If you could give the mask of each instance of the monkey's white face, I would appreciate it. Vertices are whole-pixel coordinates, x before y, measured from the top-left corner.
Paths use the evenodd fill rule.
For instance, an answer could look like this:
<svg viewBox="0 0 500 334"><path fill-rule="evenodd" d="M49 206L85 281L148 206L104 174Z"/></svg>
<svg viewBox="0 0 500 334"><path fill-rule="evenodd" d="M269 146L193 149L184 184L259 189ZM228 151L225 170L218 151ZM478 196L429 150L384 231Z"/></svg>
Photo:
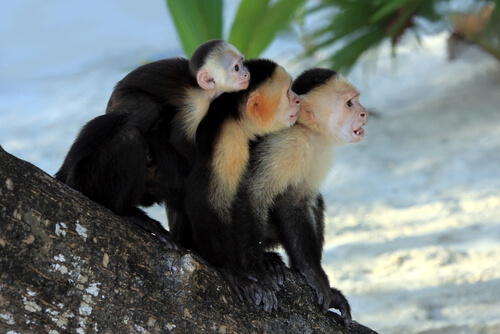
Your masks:
<svg viewBox="0 0 500 334"><path fill-rule="evenodd" d="M243 63L244 57L240 56L238 61L234 56L232 65L230 65L231 70L230 75L229 82L232 82L232 86L233 86L235 90L247 89L249 85L250 79L250 73L246 67Z"/></svg>
<svg viewBox="0 0 500 334"><path fill-rule="evenodd" d="M243 64L244 58L240 52L235 47L228 43L224 49L214 53L206 61L203 67L197 72L197 81L199 86L203 89L210 92L212 99L225 92L233 92L242 90L248 88L250 80L250 74L248 70Z"/></svg>
<svg viewBox="0 0 500 334"><path fill-rule="evenodd" d="M213 77L218 91L223 92L229 92L242 90L248 88L250 80L250 74L248 70L243 64L244 58L241 54L235 51L228 51L222 55L218 62L218 66L214 66L214 70Z"/></svg>
<svg viewBox="0 0 500 334"><path fill-rule="evenodd" d="M329 131L333 135L337 137L342 142L347 144L359 142L364 136L364 129L362 128L367 122L368 113L364 107L359 103L359 94L355 91L349 90L340 95L342 96L333 104L331 112L327 122Z"/></svg>
<svg viewBox="0 0 500 334"><path fill-rule="evenodd" d="M345 80L340 77L333 80L313 91L303 96L302 107L299 117L299 121L313 131L326 139L345 144L359 142L364 136L364 131L362 127L367 123L368 111L359 103L359 92Z"/></svg>

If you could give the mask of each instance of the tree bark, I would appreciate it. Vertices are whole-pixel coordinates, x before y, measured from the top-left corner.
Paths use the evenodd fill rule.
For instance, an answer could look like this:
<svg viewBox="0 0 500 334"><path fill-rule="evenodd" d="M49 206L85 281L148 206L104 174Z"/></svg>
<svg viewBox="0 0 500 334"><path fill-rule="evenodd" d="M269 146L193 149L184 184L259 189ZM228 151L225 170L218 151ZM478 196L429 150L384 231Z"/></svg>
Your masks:
<svg viewBox="0 0 500 334"><path fill-rule="evenodd" d="M278 293L279 310L269 314L249 303L240 301L217 272L195 253L167 250L151 235L54 179L34 166L7 153L0 147L0 333L199 333L376 333L356 323L346 329L337 313L322 314L315 300L315 294L299 274L290 272L289 278Z"/></svg>

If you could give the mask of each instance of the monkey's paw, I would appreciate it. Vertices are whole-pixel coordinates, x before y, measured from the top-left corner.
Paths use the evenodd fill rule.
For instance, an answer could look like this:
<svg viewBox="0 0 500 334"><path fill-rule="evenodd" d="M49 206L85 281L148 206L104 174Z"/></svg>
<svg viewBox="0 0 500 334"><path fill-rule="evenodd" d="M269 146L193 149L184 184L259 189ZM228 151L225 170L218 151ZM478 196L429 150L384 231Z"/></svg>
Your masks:
<svg viewBox="0 0 500 334"><path fill-rule="evenodd" d="M287 278L286 269L285 271L286 266L281 257L278 253L272 252L266 252L264 255L263 263L265 271L261 280L265 284L271 286L275 291L279 291L280 287L284 282Z"/></svg>
<svg viewBox="0 0 500 334"><path fill-rule="evenodd" d="M329 308L334 308L339 310L346 326L349 326L352 320L351 312L349 303L345 297L342 293L342 292L334 288L331 288L330 291L331 291L331 295L330 299Z"/></svg>
<svg viewBox="0 0 500 334"><path fill-rule="evenodd" d="M221 272L241 301L242 300L246 300L258 306L261 305L266 312L270 313L273 309L277 311L278 305L277 298L275 292L269 287L258 282L257 279L252 276L234 273L228 269L220 269Z"/></svg>

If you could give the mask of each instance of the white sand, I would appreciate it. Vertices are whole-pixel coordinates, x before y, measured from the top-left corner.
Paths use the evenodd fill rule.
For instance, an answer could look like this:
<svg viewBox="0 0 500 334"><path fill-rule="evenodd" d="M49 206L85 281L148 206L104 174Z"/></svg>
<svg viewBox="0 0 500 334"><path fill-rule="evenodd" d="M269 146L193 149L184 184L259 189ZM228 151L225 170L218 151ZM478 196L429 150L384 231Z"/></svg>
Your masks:
<svg viewBox="0 0 500 334"><path fill-rule="evenodd" d="M403 53L398 62L417 56L411 67L401 69L392 75L385 73L383 80L395 79L393 91L370 92L365 105L377 109L379 117L371 117L367 126L365 138L360 144L338 148L337 161L324 192L328 203L328 212L324 264L333 285L343 290L351 302L355 319L383 333L500 333L500 64L478 50L469 50L457 63L446 63L444 54L436 55L425 49ZM436 43L444 48L444 36L429 39L429 43ZM419 83L406 83L403 76L418 76ZM410 91L411 99L406 98L398 82ZM434 63L434 73L425 70L429 62ZM376 89L377 77L367 84Z"/></svg>

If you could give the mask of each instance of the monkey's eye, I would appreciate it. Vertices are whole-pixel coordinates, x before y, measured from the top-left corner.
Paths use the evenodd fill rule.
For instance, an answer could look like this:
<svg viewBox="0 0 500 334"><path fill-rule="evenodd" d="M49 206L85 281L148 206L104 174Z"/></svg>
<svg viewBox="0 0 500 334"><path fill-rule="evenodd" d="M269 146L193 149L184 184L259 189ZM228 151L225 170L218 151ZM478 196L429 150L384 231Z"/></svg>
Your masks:
<svg viewBox="0 0 500 334"><path fill-rule="evenodd" d="M348 102L347 100L346 106L349 108L353 106L353 104L351 100L349 100Z"/></svg>
<svg viewBox="0 0 500 334"><path fill-rule="evenodd" d="M234 69L237 73L239 70L240 69L238 64L237 63L234 67Z"/></svg>

